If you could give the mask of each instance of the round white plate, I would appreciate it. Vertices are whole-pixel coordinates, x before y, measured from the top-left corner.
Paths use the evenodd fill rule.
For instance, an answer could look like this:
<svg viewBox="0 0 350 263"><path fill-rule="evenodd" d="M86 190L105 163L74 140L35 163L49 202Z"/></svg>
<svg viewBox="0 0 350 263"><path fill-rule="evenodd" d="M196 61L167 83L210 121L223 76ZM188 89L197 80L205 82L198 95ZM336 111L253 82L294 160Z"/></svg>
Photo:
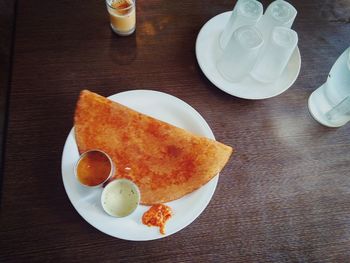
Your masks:
<svg viewBox="0 0 350 263"><path fill-rule="evenodd" d="M124 218L114 218L105 213L100 203L100 197L102 192L102 188L87 188L79 184L74 177L73 167L79 156L78 149L74 137L73 128L68 136L64 147L62 159L62 174L64 186L68 196L75 209L86 221L99 230L107 234L121 239L138 241L158 239L171 235L184 228L192 222L201 214L208 204L211 199L216 187L218 180L218 175L205 185L192 193L187 195L180 199L167 203L173 209L173 215L166 225L166 235L160 235L158 227L148 227L142 223L142 215L150 207L140 205L133 214ZM213 134L209 126L200 114L193 108L183 101L173 96L160 92L148 90L135 90L119 93L111 96L108 98L140 112L188 130L196 134L215 139Z"/></svg>
<svg viewBox="0 0 350 263"><path fill-rule="evenodd" d="M273 83L265 84L257 81L249 76L239 83L234 83L223 78L217 69L216 62L223 52L219 45L219 37L229 19L232 11L229 11L218 15L209 20L202 28L197 36L196 45L196 55L199 66L205 75L215 86L229 94L238 97L246 99L264 99L276 96L287 90L295 81L300 71L301 61L300 53L298 47L295 50L286 68L279 79L278 79Z"/></svg>

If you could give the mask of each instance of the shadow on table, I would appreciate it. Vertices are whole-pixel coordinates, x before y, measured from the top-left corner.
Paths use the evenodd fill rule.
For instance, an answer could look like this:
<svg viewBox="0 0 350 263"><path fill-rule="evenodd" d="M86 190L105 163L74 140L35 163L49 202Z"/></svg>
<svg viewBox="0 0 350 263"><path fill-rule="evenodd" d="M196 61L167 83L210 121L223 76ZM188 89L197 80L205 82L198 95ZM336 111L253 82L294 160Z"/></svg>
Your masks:
<svg viewBox="0 0 350 263"><path fill-rule="evenodd" d="M130 64L136 59L137 55L137 48L136 35L134 32L132 35L123 37L119 36L115 34L111 31L112 37L111 36L110 48L109 53L110 51L110 56L112 60L115 64L122 65L128 65ZM115 40L118 39L118 41Z"/></svg>

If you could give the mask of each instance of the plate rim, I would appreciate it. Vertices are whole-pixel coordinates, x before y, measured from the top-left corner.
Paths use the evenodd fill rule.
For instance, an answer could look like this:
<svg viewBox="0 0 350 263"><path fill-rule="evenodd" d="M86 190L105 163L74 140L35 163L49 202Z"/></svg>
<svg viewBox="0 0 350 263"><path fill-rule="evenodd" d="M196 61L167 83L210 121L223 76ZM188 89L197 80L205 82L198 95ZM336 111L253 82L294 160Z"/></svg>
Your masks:
<svg viewBox="0 0 350 263"><path fill-rule="evenodd" d="M74 136L74 125L70 130L66 138L63 149L61 157L61 174L64 188L70 202L78 214L90 225L97 230L112 237L124 240L131 241L148 241L160 239L170 236L182 230L194 222L203 212L208 206L214 194L217 187L218 182L220 173L214 176L208 183L213 183L213 185L206 194L209 195L206 202L200 208L197 214L196 214L187 222L177 230L171 233L163 235L159 235L151 238L144 238L136 239L121 237L113 233L107 232L93 224L90 219L86 218L86 216L82 214L80 210L72 199L72 197L68 191L66 183L64 177L64 155L67 150L69 146L69 140L73 139L75 144L76 142ZM146 93L150 94L154 93L161 94L161 96L166 96L179 102L183 104L195 114L198 116L201 121L201 125L204 125L206 130L210 135L210 137L202 134L199 135L215 140L214 134L209 125L201 114L189 104L175 96L167 93L155 90L147 89L137 89L135 90L129 90L116 93L106 97L114 101L113 98L119 96L129 93ZM177 201L187 196L186 194L185 196L173 201Z"/></svg>

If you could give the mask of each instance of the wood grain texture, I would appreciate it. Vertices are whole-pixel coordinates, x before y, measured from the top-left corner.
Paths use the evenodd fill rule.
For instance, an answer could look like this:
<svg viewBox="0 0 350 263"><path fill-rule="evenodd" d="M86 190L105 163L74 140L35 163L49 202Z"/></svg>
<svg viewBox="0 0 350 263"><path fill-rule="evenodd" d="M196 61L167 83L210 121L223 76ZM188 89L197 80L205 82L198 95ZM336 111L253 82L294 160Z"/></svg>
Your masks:
<svg viewBox="0 0 350 263"><path fill-rule="evenodd" d="M32 1L18 1L13 69L0 220L0 262L113 262L346 262L350 260L350 125L337 129L326 128L315 122L307 111L307 100L312 91L323 83L334 61L350 44L349 2L345 0L326 1L290 1L299 11L294 27L299 34L299 46L302 58L302 68L298 79L289 90L277 97L260 101L249 101L236 98L222 92L209 82L199 69L194 52L196 36L204 23L215 15L231 9L234 4L227 1L168 1L150 0L137 2L137 32L129 37L121 38L114 35L109 28L105 7L102 1ZM172 94L187 102L200 112L211 127L217 139L234 147L237 152L221 174L215 195L207 208L198 219L185 229L165 239L141 243L119 240L103 234L86 223L72 207L63 188L60 169L62 149L67 135L72 126L74 107L79 93L85 87L106 96L123 91L137 89L153 89ZM265 8L270 1L263 1Z"/></svg>
<svg viewBox="0 0 350 263"><path fill-rule="evenodd" d="M6 114L7 110L7 101L10 83L11 69L11 61L13 42L13 38L15 27L15 0L2 0L0 3L0 69L0 172L0 199L1 197L1 190L2 172L3 150L3 146Z"/></svg>

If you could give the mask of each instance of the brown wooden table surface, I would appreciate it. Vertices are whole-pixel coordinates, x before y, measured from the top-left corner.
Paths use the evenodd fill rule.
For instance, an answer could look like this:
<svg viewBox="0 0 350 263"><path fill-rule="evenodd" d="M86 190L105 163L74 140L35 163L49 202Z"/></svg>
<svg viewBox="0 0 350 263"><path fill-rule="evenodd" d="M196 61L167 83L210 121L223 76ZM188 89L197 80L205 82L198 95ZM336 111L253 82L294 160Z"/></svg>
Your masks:
<svg viewBox="0 0 350 263"><path fill-rule="evenodd" d="M196 37L203 24L212 17L233 7L235 1L161 1L157 0L137 1L137 32L129 37L116 37L109 28L105 4L101 1L45 1L34 0L17 2L15 37L2 185L0 235L0 262L60 261L65 262L258 262L350 262L350 125L335 129L323 127L313 120L308 111L307 102L309 95L326 80L328 72L338 56L350 45L350 2L346 0L304 1L291 1L299 12L293 27L298 33L302 62L300 75L295 83L288 91L274 98L258 101L243 100L224 93L209 82L199 69L194 51ZM106 96L133 89L153 89L171 94L189 103L206 119L218 140L233 146L237 151L221 174L216 191L208 207L193 223L178 233L157 241L135 242L120 240L103 234L84 221L72 206L64 190L61 174L61 157L64 143L72 125L74 107L79 93L84 87ZM262 1L266 9L268 1Z"/></svg>

